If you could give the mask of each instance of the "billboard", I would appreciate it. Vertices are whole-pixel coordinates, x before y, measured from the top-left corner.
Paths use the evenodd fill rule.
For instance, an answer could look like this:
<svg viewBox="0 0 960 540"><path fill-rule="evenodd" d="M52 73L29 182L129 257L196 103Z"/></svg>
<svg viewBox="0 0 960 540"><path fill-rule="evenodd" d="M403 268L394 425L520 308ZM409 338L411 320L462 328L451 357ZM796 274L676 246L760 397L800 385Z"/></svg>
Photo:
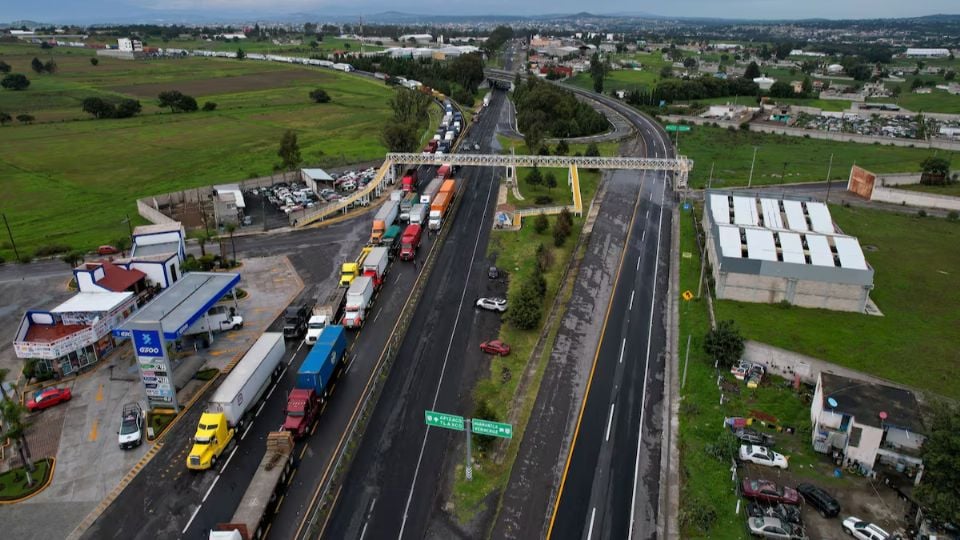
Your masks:
<svg viewBox="0 0 960 540"><path fill-rule="evenodd" d="M858 166L852 166L848 182L847 190L868 200L871 199L873 190L876 180L876 175Z"/></svg>
<svg viewBox="0 0 960 540"><path fill-rule="evenodd" d="M131 330L136 358L141 381L147 401L151 408L159 406L166 407L171 407L179 411L170 363L167 356L166 345L160 325L155 323L143 325L146 327L136 328Z"/></svg>
<svg viewBox="0 0 960 540"><path fill-rule="evenodd" d="M139 358L148 357L164 357L163 344L158 331L152 330L133 330L133 335L136 353Z"/></svg>

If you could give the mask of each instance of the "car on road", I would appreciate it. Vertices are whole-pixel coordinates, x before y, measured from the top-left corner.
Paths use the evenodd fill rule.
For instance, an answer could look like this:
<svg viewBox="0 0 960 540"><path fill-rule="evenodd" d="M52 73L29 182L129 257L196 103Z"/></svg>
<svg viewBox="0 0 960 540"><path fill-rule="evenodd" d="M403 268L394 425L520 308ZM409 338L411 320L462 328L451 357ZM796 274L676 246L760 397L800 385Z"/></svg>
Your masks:
<svg viewBox="0 0 960 540"><path fill-rule="evenodd" d="M748 527L751 535L769 539L788 540L803 540L807 538L801 526L784 522L778 518L772 517L750 517L748 520Z"/></svg>
<svg viewBox="0 0 960 540"><path fill-rule="evenodd" d="M500 275L499 269L495 266L490 266L488 270L488 278L491 279L497 279L501 276Z"/></svg>
<svg viewBox="0 0 960 540"><path fill-rule="evenodd" d="M780 486L774 482L768 480L744 478L741 484L741 491L744 498L771 503L780 503L792 505L799 505L801 501L801 497L795 489L785 486Z"/></svg>
<svg viewBox="0 0 960 540"><path fill-rule="evenodd" d="M97 252L98 255L111 255L118 254L121 252L117 248L111 245L102 245L98 247Z"/></svg>
<svg viewBox="0 0 960 540"><path fill-rule="evenodd" d="M127 449L134 448L142 444L143 436L143 413L139 403L130 403L123 406L121 417L121 426L118 432L118 444L121 449Z"/></svg>
<svg viewBox="0 0 960 540"><path fill-rule="evenodd" d="M750 428L738 428L733 430L733 432L736 438L743 443L762 446L771 447L775 444L775 439L771 435L765 434Z"/></svg>
<svg viewBox="0 0 960 540"><path fill-rule="evenodd" d="M481 350L486 353L495 355L506 356L510 354L511 349L509 345L500 340L492 340L490 341L486 341L480 344Z"/></svg>
<svg viewBox="0 0 960 540"><path fill-rule="evenodd" d="M889 540L890 534L875 524L862 520L856 517L850 516L845 519L842 525L844 532L859 540Z"/></svg>
<svg viewBox="0 0 960 540"><path fill-rule="evenodd" d="M773 451L763 446L755 445L741 445L739 451L739 460L745 462L750 462L755 464L786 469L788 468L788 457Z"/></svg>
<svg viewBox="0 0 960 540"><path fill-rule="evenodd" d="M45 409L70 400L73 394L69 388L53 388L51 387L35 392L28 400L26 405L29 411L33 412Z"/></svg>
<svg viewBox="0 0 960 540"><path fill-rule="evenodd" d="M803 483L798 485L796 489L810 506L814 508L825 518L837 517L841 509L839 502L831 495L820 487L807 483Z"/></svg>
<svg viewBox="0 0 960 540"><path fill-rule="evenodd" d="M493 297L495 298L479 298L476 303L476 307L483 309L492 311L505 312L507 308L507 301L503 298Z"/></svg>

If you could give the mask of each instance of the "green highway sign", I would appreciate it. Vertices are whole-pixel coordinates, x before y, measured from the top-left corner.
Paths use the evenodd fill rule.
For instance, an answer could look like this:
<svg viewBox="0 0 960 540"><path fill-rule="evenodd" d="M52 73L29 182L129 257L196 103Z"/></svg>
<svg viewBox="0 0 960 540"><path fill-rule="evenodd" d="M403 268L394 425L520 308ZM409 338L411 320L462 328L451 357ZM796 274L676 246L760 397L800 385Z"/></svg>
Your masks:
<svg viewBox="0 0 960 540"><path fill-rule="evenodd" d="M464 431L465 427L465 422L463 417L449 414L430 411L425 411L425 420L427 425L430 426L454 430L460 431Z"/></svg>
<svg viewBox="0 0 960 540"><path fill-rule="evenodd" d="M513 428L511 424L496 422L480 419L472 419L471 422L472 428L472 432L479 435L491 436L512 439Z"/></svg>
<svg viewBox="0 0 960 540"><path fill-rule="evenodd" d="M671 125L665 125L665 130L668 132L687 132L691 131L691 127L686 125Z"/></svg>

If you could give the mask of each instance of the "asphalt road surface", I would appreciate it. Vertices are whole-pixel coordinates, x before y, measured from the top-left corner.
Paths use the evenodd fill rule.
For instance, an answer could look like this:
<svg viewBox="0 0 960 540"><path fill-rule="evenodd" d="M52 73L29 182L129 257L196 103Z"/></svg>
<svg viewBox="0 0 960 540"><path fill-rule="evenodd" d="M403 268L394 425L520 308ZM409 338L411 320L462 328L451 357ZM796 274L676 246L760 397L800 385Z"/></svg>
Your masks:
<svg viewBox="0 0 960 540"><path fill-rule="evenodd" d="M370 421L324 531L325 538L423 538L434 506L443 464L456 432L427 428L424 423L424 410L447 411L460 414L460 382L464 372L472 328L478 320L496 318L497 314L475 311L474 302L485 287L486 267L484 256L495 206L499 171L494 168L464 168L460 173L460 207L445 243L441 246L436 264ZM482 151L488 151L504 95L496 91L493 99L470 138L481 141Z"/></svg>

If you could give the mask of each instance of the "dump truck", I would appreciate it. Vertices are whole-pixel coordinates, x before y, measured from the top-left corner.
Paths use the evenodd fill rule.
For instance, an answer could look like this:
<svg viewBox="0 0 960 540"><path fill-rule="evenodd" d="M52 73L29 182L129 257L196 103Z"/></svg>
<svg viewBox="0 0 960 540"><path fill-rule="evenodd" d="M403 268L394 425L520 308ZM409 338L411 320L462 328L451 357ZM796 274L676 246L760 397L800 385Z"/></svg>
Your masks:
<svg viewBox="0 0 960 540"><path fill-rule="evenodd" d="M315 346L311 349L297 373L296 382L296 388L306 390L312 390L321 402L326 400L329 395L329 387L331 382L344 362L347 344L346 333L343 326L335 325L329 325L321 334Z"/></svg>
<svg viewBox="0 0 960 540"><path fill-rule="evenodd" d="M312 314L308 321L305 342L309 345L314 344L324 328L338 320L342 314L347 289L338 287L331 292L323 302L318 302L313 309Z"/></svg>
<svg viewBox="0 0 960 540"><path fill-rule="evenodd" d="M259 540L265 536L283 491L294 471L294 462L293 455L294 443L290 432L281 432L268 433L266 451L238 506L229 523L220 523L209 533L208 540Z"/></svg>
<svg viewBox="0 0 960 540"><path fill-rule="evenodd" d="M433 198L439 190L443 183L444 179L440 177L434 178L420 194L419 201L420 203L429 205L432 201Z"/></svg>
<svg viewBox="0 0 960 540"><path fill-rule="evenodd" d="M358 257L354 261L343 263L341 271L341 276L339 286L342 287L349 287L354 279L355 278L360 275L362 266L364 261L370 252L371 247L364 247Z"/></svg>
<svg viewBox="0 0 960 540"><path fill-rule="evenodd" d="M243 426L249 414L261 399L272 381L276 379L282 371L282 358L286 350L282 332L269 332L263 334L246 353L226 378L210 400L206 410L201 416L194 438L194 443L186 459L186 466L192 470L203 470L213 467L234 438L236 431Z"/></svg>
<svg viewBox="0 0 960 540"><path fill-rule="evenodd" d="M353 280L347 293L345 312L342 319L342 325L347 328L354 329L360 328L364 321L366 313L371 304L375 288L372 278L365 276L359 276Z"/></svg>
<svg viewBox="0 0 960 540"><path fill-rule="evenodd" d="M403 233L401 243L400 260L409 261L414 259L416 255L416 251L420 244L422 227L418 224L412 224L407 226Z"/></svg>
<svg viewBox="0 0 960 540"><path fill-rule="evenodd" d="M390 200L385 203L376 214L373 221L369 243L373 245L379 245L387 228L393 225L397 218L399 211L399 201Z"/></svg>
<svg viewBox="0 0 960 540"><path fill-rule="evenodd" d="M382 246L373 248L365 260L363 266L363 276L370 277L373 281L374 287L378 289L381 287L389 265L389 250L385 247Z"/></svg>

